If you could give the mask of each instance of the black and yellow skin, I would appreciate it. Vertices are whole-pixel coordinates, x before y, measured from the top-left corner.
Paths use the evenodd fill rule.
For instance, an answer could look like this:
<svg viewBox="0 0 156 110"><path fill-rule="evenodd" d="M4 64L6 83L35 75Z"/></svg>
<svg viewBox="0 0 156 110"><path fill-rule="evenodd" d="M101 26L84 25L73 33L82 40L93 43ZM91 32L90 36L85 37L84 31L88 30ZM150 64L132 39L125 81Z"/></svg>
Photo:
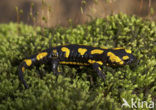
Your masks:
<svg viewBox="0 0 156 110"><path fill-rule="evenodd" d="M102 48L89 46L72 44L72 45L57 46L43 51L26 59L20 64L19 69L19 77L23 84L24 84L25 88L28 88L28 86L25 81L23 77L23 73L25 69L41 63L45 63L50 62L52 66L51 67L54 74L57 75L61 73L59 72L58 71L58 66L59 64L72 65L92 66L92 67L97 74L103 79L105 79L105 75L102 72L101 68L103 65L110 66L123 66L127 64L131 64L135 59L130 50L128 50L121 48L111 48L113 49Z"/></svg>

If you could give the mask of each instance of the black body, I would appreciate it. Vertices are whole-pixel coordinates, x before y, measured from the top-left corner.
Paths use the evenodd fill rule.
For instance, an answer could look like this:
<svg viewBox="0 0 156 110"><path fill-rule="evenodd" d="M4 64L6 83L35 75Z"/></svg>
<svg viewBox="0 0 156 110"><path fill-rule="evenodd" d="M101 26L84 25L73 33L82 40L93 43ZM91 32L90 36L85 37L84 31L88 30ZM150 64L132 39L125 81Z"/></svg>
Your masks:
<svg viewBox="0 0 156 110"><path fill-rule="evenodd" d="M135 59L130 50L128 50L121 48L111 48L113 49L102 48L89 46L72 44L72 45L57 46L57 47L50 48L28 58L27 58L20 64L19 69L19 77L20 79L23 83L26 89L28 86L24 80L23 75L24 70L27 68L37 64L49 62L52 64L52 70L55 75L57 75L59 74L58 70L58 66L59 64L74 65L81 65L88 66L88 65L92 66L95 71L96 71L98 75L104 79L105 79L105 77L101 70L101 66L105 65L110 66L121 66L132 63Z"/></svg>

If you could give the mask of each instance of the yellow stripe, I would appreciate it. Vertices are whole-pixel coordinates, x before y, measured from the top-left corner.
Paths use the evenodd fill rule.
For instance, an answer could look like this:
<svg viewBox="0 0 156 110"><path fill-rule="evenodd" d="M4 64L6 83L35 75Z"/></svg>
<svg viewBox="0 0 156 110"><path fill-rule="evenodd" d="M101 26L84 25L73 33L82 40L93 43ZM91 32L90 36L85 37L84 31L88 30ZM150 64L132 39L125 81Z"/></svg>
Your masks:
<svg viewBox="0 0 156 110"><path fill-rule="evenodd" d="M65 51L65 57L68 58L70 53L70 50L68 48L64 47L62 47L61 49L64 53Z"/></svg>
<svg viewBox="0 0 156 110"><path fill-rule="evenodd" d="M100 65L103 65L103 62L101 61L97 61L89 59L88 61L90 64L97 63Z"/></svg>
<svg viewBox="0 0 156 110"><path fill-rule="evenodd" d="M46 56L47 56L48 53L46 52L41 52L43 53L39 53L36 57L37 60L41 60L42 59Z"/></svg>
<svg viewBox="0 0 156 110"><path fill-rule="evenodd" d="M80 55L84 55L87 50L88 49L83 48L79 48L78 51L80 54Z"/></svg>
<svg viewBox="0 0 156 110"><path fill-rule="evenodd" d="M127 53L131 54L132 52L133 51L122 48L113 48L113 50L117 50L124 49L126 53Z"/></svg>
<svg viewBox="0 0 156 110"><path fill-rule="evenodd" d="M91 54L101 54L105 51L99 49L95 49L91 51Z"/></svg>
<svg viewBox="0 0 156 110"><path fill-rule="evenodd" d="M79 62L71 62L62 61L58 62L61 64L65 64L78 65L88 65L90 64Z"/></svg>

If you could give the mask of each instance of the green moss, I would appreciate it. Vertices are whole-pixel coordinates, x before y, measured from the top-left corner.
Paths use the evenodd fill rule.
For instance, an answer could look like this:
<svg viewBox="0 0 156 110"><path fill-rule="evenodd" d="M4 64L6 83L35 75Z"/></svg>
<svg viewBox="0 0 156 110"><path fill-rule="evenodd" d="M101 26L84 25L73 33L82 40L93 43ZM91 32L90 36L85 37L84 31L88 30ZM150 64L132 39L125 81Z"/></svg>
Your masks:
<svg viewBox="0 0 156 110"><path fill-rule="evenodd" d="M155 22L145 20L132 16L130 17L123 14L110 16L105 19L97 19L87 24L68 28L58 27L54 29L42 29L39 27L34 27L22 24L8 23L10 24L0 24L0 110L12 109L13 110L22 109L29 110L27 109L54 110L59 110L66 109L71 110L75 109L79 110L83 109L88 110L92 109L95 110L102 110L107 109L120 110L123 102L121 98L125 98L130 103L132 98L141 100L142 101L156 101L156 73L156 57L155 59L156 51L155 43L156 35L156 26ZM107 47L123 47L134 51L134 55L138 58L139 62L135 67L126 66L122 68L118 68L104 67L103 71L106 75L106 83L104 84L92 69L85 68L78 75L75 69L64 65L64 74L56 78L50 70L51 69L44 69L50 67L49 65L41 65L38 70L37 67L25 71L24 74L25 79L30 86L26 91L18 79L17 72L18 66L23 59L49 47L49 41L51 40L53 46L65 44L82 44L94 46ZM39 73L43 75L41 79Z"/></svg>

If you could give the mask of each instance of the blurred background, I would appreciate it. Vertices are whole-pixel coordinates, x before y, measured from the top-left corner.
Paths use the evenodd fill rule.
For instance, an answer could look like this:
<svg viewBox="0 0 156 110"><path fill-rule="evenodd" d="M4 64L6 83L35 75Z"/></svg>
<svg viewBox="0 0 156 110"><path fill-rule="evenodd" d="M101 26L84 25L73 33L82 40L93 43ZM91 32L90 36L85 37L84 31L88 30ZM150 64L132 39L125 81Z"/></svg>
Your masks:
<svg viewBox="0 0 156 110"><path fill-rule="evenodd" d="M142 17L145 19L156 20L156 11L155 13L156 7L156 0L0 0L0 23L17 22L23 22L27 24L37 25L47 27L54 27L58 25L68 26L70 24L81 24L89 21L96 18L107 17L105 16L112 15L118 13L125 13L129 15L134 15Z"/></svg>

